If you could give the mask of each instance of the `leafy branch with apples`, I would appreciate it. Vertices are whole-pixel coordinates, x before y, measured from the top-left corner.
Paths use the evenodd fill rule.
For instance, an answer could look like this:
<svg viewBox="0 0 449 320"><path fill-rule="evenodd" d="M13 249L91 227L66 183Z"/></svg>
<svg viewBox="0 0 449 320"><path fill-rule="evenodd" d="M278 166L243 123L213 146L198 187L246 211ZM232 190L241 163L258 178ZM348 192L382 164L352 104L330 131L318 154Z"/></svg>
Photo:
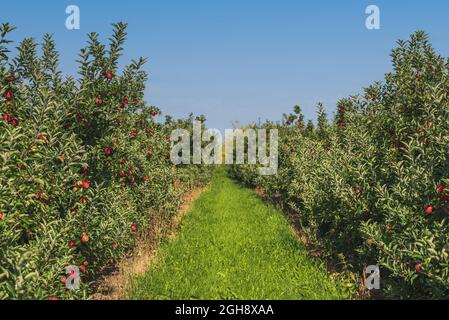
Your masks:
<svg viewBox="0 0 449 320"><path fill-rule="evenodd" d="M258 176L256 167L249 165L231 167L233 176L250 186L257 187L259 191L291 213L299 222L309 241L343 273L360 274L368 265L379 265L381 270L381 284L385 297L416 298L447 298L449 292L449 60L436 54L424 32L415 32L408 41L399 40L397 48L392 51L393 72L387 74L384 82L377 82L364 90L364 94L352 96L339 101L334 119L329 122L323 105L318 105L318 119L316 127L310 121L306 124L299 106L280 123L268 122L261 126L279 128L279 175L269 177Z"/></svg>
<svg viewBox="0 0 449 320"><path fill-rule="evenodd" d="M160 109L146 104L143 99L147 75L142 69L146 59L134 60L120 71L118 65L126 36L126 23L116 23L109 45L101 44L96 33L88 34L88 44L79 54L79 78L64 77L58 66L58 54L55 43L50 35L45 35L40 46L31 38L24 39L17 48L17 55L12 55L8 35L15 29L9 24L0 25L0 174L0 299L59 299L86 298L90 293L92 279L106 267L126 256L150 230L153 222L157 220L167 221L178 211L184 193L209 182L210 168L203 166L174 166L170 160L170 133L175 128L191 129L191 118L174 121L169 115L163 121ZM69 275L65 274L65 266L78 266L81 273L81 289L69 291L65 285Z"/></svg>

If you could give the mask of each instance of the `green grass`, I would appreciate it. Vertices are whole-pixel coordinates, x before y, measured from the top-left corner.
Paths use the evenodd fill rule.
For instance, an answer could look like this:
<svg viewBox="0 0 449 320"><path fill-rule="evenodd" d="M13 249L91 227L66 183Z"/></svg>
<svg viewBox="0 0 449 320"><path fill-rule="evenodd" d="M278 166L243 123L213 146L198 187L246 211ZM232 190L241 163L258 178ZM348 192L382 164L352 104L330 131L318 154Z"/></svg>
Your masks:
<svg viewBox="0 0 449 320"><path fill-rule="evenodd" d="M157 261L145 274L134 279L129 290L129 299L232 299L346 299L348 295L341 284L334 282L320 263L307 257L305 248L296 238L285 217L277 210L263 203L256 193L239 185L227 177L225 170L218 170L214 177L211 187L196 201L188 214L183 220L176 239L166 242L161 246Z"/></svg>

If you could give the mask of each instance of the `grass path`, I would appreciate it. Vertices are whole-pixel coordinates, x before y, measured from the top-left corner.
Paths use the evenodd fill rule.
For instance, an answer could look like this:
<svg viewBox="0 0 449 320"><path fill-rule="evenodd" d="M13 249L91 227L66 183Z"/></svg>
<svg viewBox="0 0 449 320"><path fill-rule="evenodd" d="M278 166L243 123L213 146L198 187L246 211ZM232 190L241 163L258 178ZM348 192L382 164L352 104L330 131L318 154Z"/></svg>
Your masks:
<svg viewBox="0 0 449 320"><path fill-rule="evenodd" d="M291 228L282 213L263 203L253 191L242 187L227 177L225 170L218 170L210 188L195 203L181 224L181 228L176 239L166 242L161 246L157 262L144 274L134 279L128 295L132 299L312 299L343 299L348 297L341 285L332 281L323 266L307 257L305 249L301 243L297 241Z"/></svg>

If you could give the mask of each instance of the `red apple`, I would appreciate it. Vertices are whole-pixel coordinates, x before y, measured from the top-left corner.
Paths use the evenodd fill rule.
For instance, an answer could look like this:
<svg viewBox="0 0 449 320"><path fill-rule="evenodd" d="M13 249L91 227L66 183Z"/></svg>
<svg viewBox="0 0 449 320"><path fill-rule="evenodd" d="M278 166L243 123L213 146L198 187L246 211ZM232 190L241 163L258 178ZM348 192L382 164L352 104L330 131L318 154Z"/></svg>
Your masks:
<svg viewBox="0 0 449 320"><path fill-rule="evenodd" d="M85 233L83 233L81 238L81 242L84 243L90 242L89 241L89 236Z"/></svg>
<svg viewBox="0 0 449 320"><path fill-rule="evenodd" d="M113 77L113 73L108 71L109 72L105 72L104 75L105 78L111 80Z"/></svg>
<svg viewBox="0 0 449 320"><path fill-rule="evenodd" d="M8 90L3 94L4 98L9 99L13 98L14 96L13 92L10 90Z"/></svg>
<svg viewBox="0 0 449 320"><path fill-rule="evenodd" d="M86 273L87 269L88 268L84 265L80 265L79 268L79 269L82 273Z"/></svg>
<svg viewBox="0 0 449 320"><path fill-rule="evenodd" d="M104 154L107 156L110 156L112 152L112 148L108 146L108 148L107 146L104 150Z"/></svg>
<svg viewBox="0 0 449 320"><path fill-rule="evenodd" d="M424 209L425 213L430 215L431 214L433 213L434 209L432 205L428 205L424 207Z"/></svg>

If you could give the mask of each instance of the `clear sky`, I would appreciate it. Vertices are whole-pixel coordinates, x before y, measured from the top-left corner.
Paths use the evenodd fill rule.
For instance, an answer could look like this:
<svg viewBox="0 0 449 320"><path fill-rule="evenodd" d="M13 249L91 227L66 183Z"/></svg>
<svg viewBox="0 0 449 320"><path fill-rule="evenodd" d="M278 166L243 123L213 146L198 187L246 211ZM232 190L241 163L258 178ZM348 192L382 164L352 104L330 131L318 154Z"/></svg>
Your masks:
<svg viewBox="0 0 449 320"><path fill-rule="evenodd" d="M317 0L311 1L287 0L146 0L107 1L103 0L43 0L35 1L16 0L0 2L0 22L10 22L19 28L12 36L17 41L30 36L40 39L45 32L53 33L61 53L61 67L67 74L76 74L75 60L80 48L85 45L87 32L98 31L105 40L111 33L111 23L121 21L129 23L129 35L123 62L142 56L150 58L146 68L150 75L146 96L148 102L177 117L184 117L191 111L197 114L204 113L208 119L208 126L222 129L231 127L232 121L247 122L267 119L278 120L283 112L289 112L295 104L300 104L308 118L315 118L315 104L321 100L331 113L338 99L357 92L390 71L390 52L398 38L407 38L414 30L422 29L430 34L431 40L439 53L449 57L449 0L392 0L384 1L344 0ZM381 13L381 30L369 30L365 28L365 8L372 3L380 7ZM71 4L79 5L81 12L81 29L68 31L65 27L66 14L64 9Z"/></svg>

